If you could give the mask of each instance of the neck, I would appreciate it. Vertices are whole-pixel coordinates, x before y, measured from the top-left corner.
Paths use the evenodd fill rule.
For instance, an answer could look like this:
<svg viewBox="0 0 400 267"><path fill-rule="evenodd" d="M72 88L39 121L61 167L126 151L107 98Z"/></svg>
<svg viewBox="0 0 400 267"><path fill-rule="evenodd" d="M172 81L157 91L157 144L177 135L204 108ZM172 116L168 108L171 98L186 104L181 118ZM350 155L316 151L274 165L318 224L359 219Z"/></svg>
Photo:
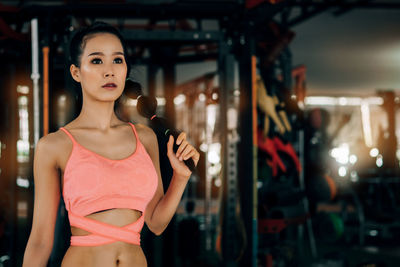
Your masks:
<svg viewBox="0 0 400 267"><path fill-rule="evenodd" d="M105 102L85 100L84 98L82 109L77 119L86 122L85 125L91 128L95 128L100 129L105 131L115 125L119 121L115 114L114 109L114 101L109 101Z"/></svg>

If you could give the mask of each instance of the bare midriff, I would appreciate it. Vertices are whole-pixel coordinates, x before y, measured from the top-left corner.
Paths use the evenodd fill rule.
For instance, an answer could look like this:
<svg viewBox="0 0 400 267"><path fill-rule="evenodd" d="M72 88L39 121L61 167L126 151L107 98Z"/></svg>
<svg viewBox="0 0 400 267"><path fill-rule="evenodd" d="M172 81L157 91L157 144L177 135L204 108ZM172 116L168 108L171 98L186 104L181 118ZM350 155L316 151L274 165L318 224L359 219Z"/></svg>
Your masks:
<svg viewBox="0 0 400 267"><path fill-rule="evenodd" d="M116 266L121 267L125 267L134 266L143 267L147 266L147 261L142 249L139 245L135 245L120 241L117 241L112 243L98 246L70 246L67 251L63 259L61 267L74 267L78 266L93 267L112 267ZM142 212L135 210L117 208L94 213L86 216L85 217L120 227L127 225L134 222L140 218ZM72 235L80 236L90 234L89 232L73 226L72 225L71 230Z"/></svg>

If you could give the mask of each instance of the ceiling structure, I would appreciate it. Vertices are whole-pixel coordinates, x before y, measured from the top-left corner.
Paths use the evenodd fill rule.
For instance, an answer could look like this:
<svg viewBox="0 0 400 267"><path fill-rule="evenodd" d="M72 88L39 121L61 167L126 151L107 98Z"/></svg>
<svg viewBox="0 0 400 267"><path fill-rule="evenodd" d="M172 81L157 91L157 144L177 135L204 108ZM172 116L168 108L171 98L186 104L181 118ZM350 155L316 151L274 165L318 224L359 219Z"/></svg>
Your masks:
<svg viewBox="0 0 400 267"><path fill-rule="evenodd" d="M151 13L168 12L168 5L185 8L190 5L197 5L198 16L206 14L210 17L214 11L214 18L222 10L231 9L233 13L239 5L255 3L257 8L249 11L246 15L254 18L255 23L261 23L270 16L293 30L297 35L290 44L294 65L303 64L307 67L307 95L370 95L375 93L376 89L400 89L400 75L398 75L400 67L400 0L385 0L381 1L373 0L286 0L264 1L215 1L215 8L213 12L201 9L201 3L211 4L211 1L200 1L188 0L184 1L162 0L147 1L129 0L112 1L116 6L126 4L152 5L163 4L163 10L151 8ZM68 4L72 6L78 4L83 13L87 11L84 7L96 2L100 2L104 6L109 5L109 1L71 1L12 0L2 1L3 5L10 7L25 8L33 6L40 7L31 9L37 12L46 12L43 6ZM136 11L147 15L148 8ZM2 11L3 18L9 13ZM180 8L171 10L177 10L177 16ZM272 5L266 2L277 3Z"/></svg>
<svg viewBox="0 0 400 267"><path fill-rule="evenodd" d="M307 68L307 95L349 95L362 96L375 94L377 90L400 90L400 16L399 1L385 1L388 5L383 5L382 1L369 1L370 4L381 2L381 6L372 6L368 8L356 8L337 16L332 9L321 13L291 28L296 32L296 36L290 45L293 57L293 65L305 64Z"/></svg>

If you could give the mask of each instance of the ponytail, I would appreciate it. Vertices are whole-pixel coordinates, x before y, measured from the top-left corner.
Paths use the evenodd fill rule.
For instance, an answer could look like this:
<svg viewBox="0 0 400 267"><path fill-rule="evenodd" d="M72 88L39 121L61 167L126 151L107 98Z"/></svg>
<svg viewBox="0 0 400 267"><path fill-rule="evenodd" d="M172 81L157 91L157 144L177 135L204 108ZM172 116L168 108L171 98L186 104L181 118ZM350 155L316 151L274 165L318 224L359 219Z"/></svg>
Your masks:
<svg viewBox="0 0 400 267"><path fill-rule="evenodd" d="M173 149L175 153L179 147L176 144L177 137L179 136L180 132L176 131L168 122L165 118L160 117L156 116L157 102L156 98L148 96L144 96L142 90L141 84L128 78L125 84L124 94L129 97L137 100L137 109L139 114L144 117L150 120L150 126L154 131L159 139L162 138L167 139L171 134L174 138L174 144ZM184 160L184 162L193 173L195 168L192 158L187 159L189 160Z"/></svg>

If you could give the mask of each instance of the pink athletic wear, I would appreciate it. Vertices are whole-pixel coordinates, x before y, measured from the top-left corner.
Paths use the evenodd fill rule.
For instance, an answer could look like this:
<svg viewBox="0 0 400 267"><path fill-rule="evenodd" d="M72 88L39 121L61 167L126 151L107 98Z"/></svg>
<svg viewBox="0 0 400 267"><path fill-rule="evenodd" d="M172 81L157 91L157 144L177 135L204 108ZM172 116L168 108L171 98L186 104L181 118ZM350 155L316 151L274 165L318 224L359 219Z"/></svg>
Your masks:
<svg viewBox="0 0 400 267"><path fill-rule="evenodd" d="M69 219L71 225L87 231L93 234L82 236L71 236L71 246L97 246L119 241L140 245L140 232L144 223L144 216L146 207L154 195L158 184L158 176L152 161L139 139L134 125L130 123L136 138L136 151L126 158L119 160L114 160L104 157L85 148L76 141L69 131L62 127L61 128L69 137L73 144L72 150L64 171L63 195ZM136 221L122 227L115 226L85 217L96 212L115 208L127 208L141 211L143 215Z"/></svg>

